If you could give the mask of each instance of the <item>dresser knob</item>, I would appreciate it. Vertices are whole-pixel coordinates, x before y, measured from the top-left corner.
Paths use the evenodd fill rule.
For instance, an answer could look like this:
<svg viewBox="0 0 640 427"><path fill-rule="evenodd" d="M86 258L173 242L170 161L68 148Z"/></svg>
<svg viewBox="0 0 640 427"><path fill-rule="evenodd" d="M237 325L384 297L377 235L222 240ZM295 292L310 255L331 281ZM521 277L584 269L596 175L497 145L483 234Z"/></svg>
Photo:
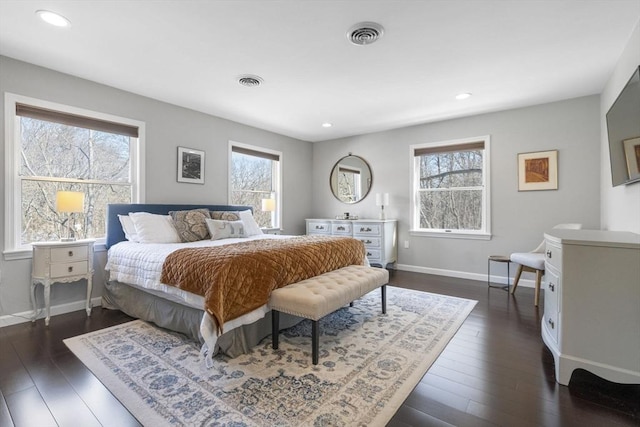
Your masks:
<svg viewBox="0 0 640 427"><path fill-rule="evenodd" d="M73 251L71 250L68 251L68 256L71 257L73 257Z"/></svg>
<svg viewBox="0 0 640 427"><path fill-rule="evenodd" d="M73 272L73 266L69 266L68 268L68 272L70 273Z"/></svg>
<svg viewBox="0 0 640 427"><path fill-rule="evenodd" d="M546 254L548 258L552 258L552 252L551 250L547 250L546 253Z"/></svg>

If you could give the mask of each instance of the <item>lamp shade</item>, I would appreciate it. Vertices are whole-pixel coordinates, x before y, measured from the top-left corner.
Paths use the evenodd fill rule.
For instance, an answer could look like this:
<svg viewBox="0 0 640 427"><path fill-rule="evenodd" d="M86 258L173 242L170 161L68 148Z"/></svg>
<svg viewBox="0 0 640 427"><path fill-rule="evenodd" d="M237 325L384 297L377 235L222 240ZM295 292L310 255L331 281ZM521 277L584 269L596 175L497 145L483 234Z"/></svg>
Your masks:
<svg viewBox="0 0 640 427"><path fill-rule="evenodd" d="M84 193L80 192L66 191L58 191L56 195L56 208L57 212L72 213L84 212Z"/></svg>
<svg viewBox="0 0 640 427"><path fill-rule="evenodd" d="M275 199L268 198L270 199L262 199L262 211L268 212L272 212L275 211L276 206Z"/></svg>
<svg viewBox="0 0 640 427"><path fill-rule="evenodd" d="M389 193L385 193L381 194L382 193L377 193L376 196L376 206L388 206L389 204Z"/></svg>

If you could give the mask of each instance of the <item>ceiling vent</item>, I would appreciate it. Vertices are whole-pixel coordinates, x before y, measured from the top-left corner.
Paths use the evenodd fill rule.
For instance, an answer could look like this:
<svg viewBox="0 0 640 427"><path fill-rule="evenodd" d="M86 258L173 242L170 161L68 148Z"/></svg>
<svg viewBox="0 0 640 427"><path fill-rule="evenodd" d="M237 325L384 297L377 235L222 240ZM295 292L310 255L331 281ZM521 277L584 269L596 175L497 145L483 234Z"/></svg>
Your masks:
<svg viewBox="0 0 640 427"><path fill-rule="evenodd" d="M373 22L363 22L355 25L348 31L347 36L350 42L356 45L367 45L375 42L382 37L384 30L381 25Z"/></svg>
<svg viewBox="0 0 640 427"><path fill-rule="evenodd" d="M238 83L241 85L248 87L255 87L259 86L263 83L263 79L261 77L254 75L243 75L238 78Z"/></svg>

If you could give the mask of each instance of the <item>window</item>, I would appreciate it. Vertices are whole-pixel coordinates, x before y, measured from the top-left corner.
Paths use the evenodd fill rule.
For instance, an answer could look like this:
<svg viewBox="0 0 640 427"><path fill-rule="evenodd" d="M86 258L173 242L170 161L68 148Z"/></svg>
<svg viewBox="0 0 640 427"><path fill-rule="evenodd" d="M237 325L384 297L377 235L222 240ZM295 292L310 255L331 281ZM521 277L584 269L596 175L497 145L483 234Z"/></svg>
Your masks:
<svg viewBox="0 0 640 427"><path fill-rule="evenodd" d="M463 238L490 239L489 178L490 140L489 136L475 138L415 145L411 146L412 184L413 202L411 206L411 233Z"/></svg>
<svg viewBox="0 0 640 427"><path fill-rule="evenodd" d="M356 202L361 199L361 171L354 167L339 165L338 168L338 192L340 200L350 203Z"/></svg>
<svg viewBox="0 0 640 427"><path fill-rule="evenodd" d="M281 220L281 165L282 153L248 145L230 142L230 151L229 204L251 206L257 223L261 228L280 228ZM275 211L262 211L262 199L275 199Z"/></svg>
<svg viewBox="0 0 640 427"><path fill-rule="evenodd" d="M14 95L6 94L5 109L7 133L5 151L8 161L5 208L7 213L5 250L9 252L29 250L31 242L38 241L57 240L68 235L70 223L74 237L103 239L105 235L106 206L110 203L129 203L142 201L141 160L142 135L144 131L144 123ZM84 196L84 211L76 214L56 211L56 194L60 191L82 192Z"/></svg>

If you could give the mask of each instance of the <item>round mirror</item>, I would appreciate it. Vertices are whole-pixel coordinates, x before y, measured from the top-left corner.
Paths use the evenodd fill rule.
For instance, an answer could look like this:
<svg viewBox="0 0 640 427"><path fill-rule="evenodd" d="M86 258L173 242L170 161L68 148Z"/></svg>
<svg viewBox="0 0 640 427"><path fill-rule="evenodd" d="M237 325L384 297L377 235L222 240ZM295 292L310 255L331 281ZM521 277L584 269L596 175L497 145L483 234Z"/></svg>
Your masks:
<svg viewBox="0 0 640 427"><path fill-rule="evenodd" d="M363 158L349 154L349 155L342 158L335 164L331 172L330 179L330 185L333 195L339 200L344 203L351 204L356 203L365 198L371 189L372 181L372 174L370 166Z"/></svg>

